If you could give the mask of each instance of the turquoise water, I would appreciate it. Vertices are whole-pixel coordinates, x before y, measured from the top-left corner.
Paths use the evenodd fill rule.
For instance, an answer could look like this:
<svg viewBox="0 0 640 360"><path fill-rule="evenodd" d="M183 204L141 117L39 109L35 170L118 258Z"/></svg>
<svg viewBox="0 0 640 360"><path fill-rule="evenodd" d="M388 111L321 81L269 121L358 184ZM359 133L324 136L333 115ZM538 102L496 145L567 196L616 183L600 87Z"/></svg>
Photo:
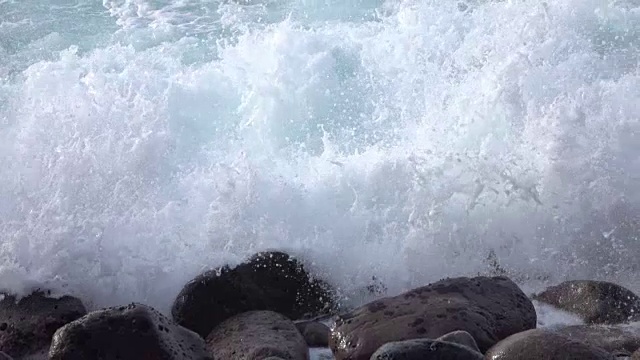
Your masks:
<svg viewBox="0 0 640 360"><path fill-rule="evenodd" d="M23 292L37 285L80 296L91 308L139 300L166 311L184 283L204 269L241 260L252 252L276 247L302 256L313 269L356 300L374 276L392 293L442 277L486 272L495 261L528 288L569 278L609 278L638 290L640 144L640 4L636 1L567 0L551 1L275 1L164 1L134 0L72 1L0 0L0 285L7 290Z"/></svg>

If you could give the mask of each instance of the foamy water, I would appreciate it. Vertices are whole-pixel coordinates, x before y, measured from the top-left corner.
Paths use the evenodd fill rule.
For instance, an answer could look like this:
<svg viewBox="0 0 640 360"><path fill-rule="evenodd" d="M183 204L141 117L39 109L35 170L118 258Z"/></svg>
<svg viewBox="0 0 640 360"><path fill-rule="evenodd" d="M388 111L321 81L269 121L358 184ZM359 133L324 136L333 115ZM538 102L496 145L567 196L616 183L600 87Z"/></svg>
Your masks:
<svg viewBox="0 0 640 360"><path fill-rule="evenodd" d="M292 252L358 303L363 289L375 275L391 294L447 276L474 275L500 265L530 293L547 283L573 278L609 279L638 291L640 143L640 5L637 1L567 0L551 1L383 1L283 0L247 1L55 0L0 0L0 286L20 293L38 285L81 297L90 308L140 301L166 312L183 284L203 270L226 263L235 264L255 251L275 248Z"/></svg>

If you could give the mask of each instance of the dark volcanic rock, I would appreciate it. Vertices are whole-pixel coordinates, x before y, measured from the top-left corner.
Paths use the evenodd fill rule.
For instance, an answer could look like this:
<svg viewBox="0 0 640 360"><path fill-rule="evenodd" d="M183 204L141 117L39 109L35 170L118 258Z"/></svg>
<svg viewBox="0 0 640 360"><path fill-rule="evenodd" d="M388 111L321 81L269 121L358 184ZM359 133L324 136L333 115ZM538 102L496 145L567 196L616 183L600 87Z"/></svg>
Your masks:
<svg viewBox="0 0 640 360"><path fill-rule="evenodd" d="M534 328L536 324L536 314L532 303L514 282L504 277L479 277L471 278L462 277L442 280L394 297L385 298L375 301L337 318L330 339L330 345L337 359L366 360L381 346L390 342L421 338L434 339L456 330L463 330L472 335L481 351L485 351L497 342L515 333Z"/></svg>
<svg viewBox="0 0 640 360"><path fill-rule="evenodd" d="M630 354L640 348L640 328L621 325L603 326L605 325L574 325L555 329L556 332L569 338L602 348L612 353L625 353Z"/></svg>
<svg viewBox="0 0 640 360"><path fill-rule="evenodd" d="M315 321L302 321L295 324L298 329L303 336L308 346L313 347L328 347L328 343L329 339L330 331L329 327L322 323Z"/></svg>
<svg viewBox="0 0 640 360"><path fill-rule="evenodd" d="M47 297L44 292L38 291L16 302L16 297L7 295L0 302L0 350L13 357L19 358L28 355L37 354L48 348L53 335L58 328L86 314L86 310L81 301L73 297L65 296L58 299Z"/></svg>
<svg viewBox="0 0 640 360"><path fill-rule="evenodd" d="M312 278L298 261L281 252L265 252L254 255L249 261L234 268L224 267L215 271L206 272L185 285L173 304L172 313L174 320L181 325L193 330L205 338L213 327L232 316L248 311L257 310L270 310L283 314L293 320L330 311L334 307L333 296L327 285L321 281Z"/></svg>
<svg viewBox="0 0 640 360"><path fill-rule="evenodd" d="M7 354L3 352L0 351L0 360L13 360L13 358Z"/></svg>
<svg viewBox="0 0 640 360"><path fill-rule="evenodd" d="M188 360L211 360L206 353L204 341L195 333L176 324L149 306L138 304L131 304L127 306L107 308L92 312L81 318L62 327L55 333L49 353L50 360L140 360L144 359L171 360L175 359Z"/></svg>
<svg viewBox="0 0 640 360"><path fill-rule="evenodd" d="M455 343L466 346L475 351L480 352L477 344L474 338L467 331L457 331L451 332L440 337L436 340Z"/></svg>
<svg viewBox="0 0 640 360"><path fill-rule="evenodd" d="M534 329L513 335L501 341L488 350L485 356L487 360L595 360L612 360L616 358L610 353L600 348L592 346L578 341L572 340L555 332L541 329Z"/></svg>
<svg viewBox="0 0 640 360"><path fill-rule="evenodd" d="M216 359L235 360L261 360L271 357L293 360L309 360L309 350L305 340L291 320L280 314L270 311L251 311L229 318L212 330L206 340L207 351Z"/></svg>
<svg viewBox="0 0 640 360"><path fill-rule="evenodd" d="M587 324L613 324L640 320L640 298L628 289L613 283L599 281L581 280L563 282L557 286L553 286L533 297L534 299L573 313L581 317Z"/></svg>
<svg viewBox="0 0 640 360"><path fill-rule="evenodd" d="M370 358L372 360L483 360L484 358L482 354L462 345L456 343L427 339L415 339L396 342L388 343L379 348Z"/></svg>

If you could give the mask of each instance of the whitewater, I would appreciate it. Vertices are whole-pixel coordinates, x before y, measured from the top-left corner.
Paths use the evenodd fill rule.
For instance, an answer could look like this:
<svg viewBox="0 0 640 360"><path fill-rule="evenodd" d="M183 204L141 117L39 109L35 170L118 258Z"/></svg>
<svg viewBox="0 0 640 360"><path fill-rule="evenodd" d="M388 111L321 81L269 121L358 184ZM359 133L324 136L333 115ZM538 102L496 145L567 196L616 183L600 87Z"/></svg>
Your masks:
<svg viewBox="0 0 640 360"><path fill-rule="evenodd" d="M640 292L640 191L640 2L634 0L483 1L421 0L222 0L0 0L0 289L25 295L36 286L79 297L89 309L138 301L166 312L184 284L202 271L225 264L237 264L256 251L278 248L300 257L308 267L356 303L385 293L390 295L448 276L506 273L529 292L566 279L608 279ZM374 282L383 292L371 294L364 289Z"/></svg>

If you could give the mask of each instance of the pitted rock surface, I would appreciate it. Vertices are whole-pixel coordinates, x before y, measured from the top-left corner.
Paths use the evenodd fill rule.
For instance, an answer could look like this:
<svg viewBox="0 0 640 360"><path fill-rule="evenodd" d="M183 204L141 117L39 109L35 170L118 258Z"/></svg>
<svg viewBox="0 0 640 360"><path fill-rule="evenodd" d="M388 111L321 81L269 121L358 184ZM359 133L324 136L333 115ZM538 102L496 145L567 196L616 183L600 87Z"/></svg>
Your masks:
<svg viewBox="0 0 640 360"><path fill-rule="evenodd" d="M619 285L609 282L585 280L576 280L564 282L549 288L533 297L534 299L551 305L579 316L588 324L614 324L640 320L640 297L631 291Z"/></svg>
<svg viewBox="0 0 640 360"><path fill-rule="evenodd" d="M283 315L270 311L251 311L234 316L219 324L209 335L206 340L207 349L210 355L217 360L262 360L272 357L290 360L309 360L309 349L304 339L292 321Z"/></svg>
<svg viewBox="0 0 640 360"><path fill-rule="evenodd" d="M513 334L536 327L536 314L532 303L516 284L504 277L461 277L442 280L397 296L380 299L338 317L330 338L330 346L338 360L367 360L381 346L390 342L422 338L435 339L452 331L463 330L472 335L481 351L485 351L497 342Z"/></svg>
<svg viewBox="0 0 640 360"><path fill-rule="evenodd" d="M44 352L49 348L53 335L58 328L86 314L86 309L79 299L69 296L64 296L60 298L49 298L45 292L37 291L30 295L22 298L18 302L15 296L7 295L0 302L0 350L13 357L18 358Z"/></svg>
<svg viewBox="0 0 640 360"><path fill-rule="evenodd" d="M49 353L50 360L139 360L143 359L166 360L212 360L206 353L204 340L195 333L178 325L154 309L146 305L133 303L127 306L113 307L103 309L92 312L77 320L68 324L56 331Z"/></svg>
<svg viewBox="0 0 640 360"><path fill-rule="evenodd" d="M485 357L488 360L579 360L613 360L616 358L612 354L600 348L578 341L572 340L555 332L542 329L533 329L521 333L515 334L501 341L486 352Z"/></svg>
<svg viewBox="0 0 640 360"><path fill-rule="evenodd" d="M335 308L334 295L329 286L321 280L313 278L298 260L282 252L263 252L255 255L246 262L234 268L225 267L202 274L186 284L175 300L172 309L172 316L177 323L194 331L204 337L217 325L234 315L253 310L271 310L282 314L294 320L330 312Z"/></svg>

